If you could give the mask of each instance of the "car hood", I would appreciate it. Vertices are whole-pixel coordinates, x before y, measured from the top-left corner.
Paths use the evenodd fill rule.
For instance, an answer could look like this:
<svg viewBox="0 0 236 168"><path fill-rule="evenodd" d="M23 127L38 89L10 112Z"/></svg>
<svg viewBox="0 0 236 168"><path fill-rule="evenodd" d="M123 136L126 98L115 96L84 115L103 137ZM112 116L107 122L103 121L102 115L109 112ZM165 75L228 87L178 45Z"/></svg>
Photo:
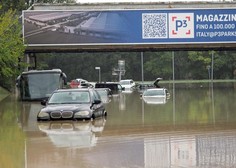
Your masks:
<svg viewBox="0 0 236 168"><path fill-rule="evenodd" d="M65 104L67 105L63 104L57 105L59 104L55 105L49 105L42 109L44 111L59 111L61 110L66 111L70 111L81 110L90 109L90 104Z"/></svg>

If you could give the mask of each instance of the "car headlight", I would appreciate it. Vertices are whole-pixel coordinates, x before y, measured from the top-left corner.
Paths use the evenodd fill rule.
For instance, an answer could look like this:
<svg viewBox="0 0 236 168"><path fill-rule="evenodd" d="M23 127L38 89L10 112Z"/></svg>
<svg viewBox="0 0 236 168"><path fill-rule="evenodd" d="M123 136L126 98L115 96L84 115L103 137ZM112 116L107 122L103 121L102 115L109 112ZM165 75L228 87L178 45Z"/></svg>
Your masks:
<svg viewBox="0 0 236 168"><path fill-rule="evenodd" d="M74 115L74 117L88 116L89 115L89 111L78 111L80 112L76 112Z"/></svg>
<svg viewBox="0 0 236 168"><path fill-rule="evenodd" d="M38 117L41 118L49 118L49 114L45 112L40 111L42 112L39 112Z"/></svg>

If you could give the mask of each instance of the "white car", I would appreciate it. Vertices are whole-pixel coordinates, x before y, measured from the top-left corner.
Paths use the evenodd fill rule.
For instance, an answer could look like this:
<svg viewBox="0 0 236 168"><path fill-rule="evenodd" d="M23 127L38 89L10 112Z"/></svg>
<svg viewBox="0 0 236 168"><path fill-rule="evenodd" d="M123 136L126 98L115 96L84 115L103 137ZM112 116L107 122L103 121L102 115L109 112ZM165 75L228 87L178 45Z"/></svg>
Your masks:
<svg viewBox="0 0 236 168"><path fill-rule="evenodd" d="M170 95L167 89L163 88L151 88L153 89L148 89L143 92L144 93L140 95L147 104L165 104L170 97Z"/></svg>
<svg viewBox="0 0 236 168"><path fill-rule="evenodd" d="M122 87L122 88L129 89L136 87L135 86L135 82L131 79L126 79L124 80L120 80L120 82L119 82Z"/></svg>

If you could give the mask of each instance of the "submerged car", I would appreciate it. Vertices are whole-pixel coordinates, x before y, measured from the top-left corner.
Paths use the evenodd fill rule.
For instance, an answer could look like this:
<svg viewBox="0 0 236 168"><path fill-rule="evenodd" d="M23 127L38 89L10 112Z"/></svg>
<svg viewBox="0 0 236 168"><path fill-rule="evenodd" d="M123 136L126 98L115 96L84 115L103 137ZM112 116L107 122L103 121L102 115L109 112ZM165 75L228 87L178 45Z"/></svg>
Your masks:
<svg viewBox="0 0 236 168"><path fill-rule="evenodd" d="M151 88L153 89L148 89L143 92L144 93L140 95L144 101L145 103L150 104L165 104L170 97L170 95L167 89L163 88Z"/></svg>
<svg viewBox="0 0 236 168"><path fill-rule="evenodd" d="M122 87L119 83L113 82L105 82L103 83L97 83L95 84L95 88L109 88L111 90L112 94L115 94L123 91L125 89L123 88Z"/></svg>
<svg viewBox="0 0 236 168"><path fill-rule="evenodd" d="M128 89L134 88L135 86L135 82L131 79L127 79L123 80L119 80L121 81L119 82L123 88Z"/></svg>
<svg viewBox="0 0 236 168"><path fill-rule="evenodd" d="M99 94L101 98L101 99L103 102L104 103L109 103L111 100L112 95L112 91L108 88L95 88L95 89Z"/></svg>
<svg viewBox="0 0 236 168"><path fill-rule="evenodd" d="M103 103L99 94L94 89L90 88L83 88L79 89L62 89L54 91L48 101L42 101L41 104L46 106L40 110L37 116L37 121L44 120L61 120L65 119L69 120L88 119L93 119L97 117L106 116L107 114L105 107Z"/></svg>
<svg viewBox="0 0 236 168"><path fill-rule="evenodd" d="M75 79L73 79L70 83L70 87L73 88L86 88L91 86L91 84L86 80L79 78Z"/></svg>

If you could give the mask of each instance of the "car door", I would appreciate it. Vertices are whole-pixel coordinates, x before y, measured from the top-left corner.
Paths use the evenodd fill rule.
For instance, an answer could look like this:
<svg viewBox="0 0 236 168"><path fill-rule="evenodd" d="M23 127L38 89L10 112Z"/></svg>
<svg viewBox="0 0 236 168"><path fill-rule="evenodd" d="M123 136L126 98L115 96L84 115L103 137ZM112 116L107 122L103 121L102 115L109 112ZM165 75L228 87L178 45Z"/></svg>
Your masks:
<svg viewBox="0 0 236 168"><path fill-rule="evenodd" d="M102 116L105 108L104 109L104 104L103 104L100 96L96 90L92 90L92 96L93 102L96 101L100 101L100 103L96 104L93 103L93 104L92 109L93 107L95 117Z"/></svg>

